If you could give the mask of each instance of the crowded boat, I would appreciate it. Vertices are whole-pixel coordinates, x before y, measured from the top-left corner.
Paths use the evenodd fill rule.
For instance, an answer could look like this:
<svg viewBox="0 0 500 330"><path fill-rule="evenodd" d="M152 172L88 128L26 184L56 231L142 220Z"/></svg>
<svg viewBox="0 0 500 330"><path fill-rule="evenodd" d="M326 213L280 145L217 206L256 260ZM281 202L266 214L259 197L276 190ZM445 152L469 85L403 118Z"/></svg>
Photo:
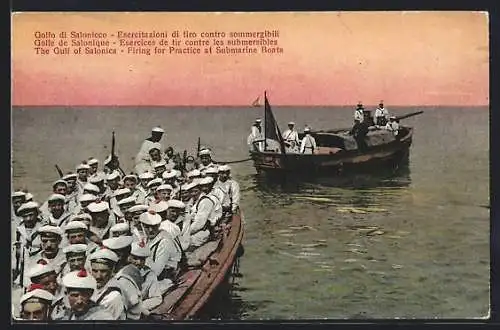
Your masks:
<svg viewBox="0 0 500 330"><path fill-rule="evenodd" d="M233 215L240 213L240 188L229 165L215 163L210 148L200 147L195 156L182 155L172 147L164 148L161 141L165 133L160 126L151 130L151 136L143 142L135 158L134 170L127 174L121 167L112 147L110 155L102 162L92 157L76 165L74 170L64 173L58 168L60 178L52 183L50 195L47 200L39 200L26 189L12 189L12 289L21 291L20 298L12 300L13 319L38 321L135 320L146 319L178 284L178 279L188 269L204 263L210 254L213 244L227 230Z"/></svg>

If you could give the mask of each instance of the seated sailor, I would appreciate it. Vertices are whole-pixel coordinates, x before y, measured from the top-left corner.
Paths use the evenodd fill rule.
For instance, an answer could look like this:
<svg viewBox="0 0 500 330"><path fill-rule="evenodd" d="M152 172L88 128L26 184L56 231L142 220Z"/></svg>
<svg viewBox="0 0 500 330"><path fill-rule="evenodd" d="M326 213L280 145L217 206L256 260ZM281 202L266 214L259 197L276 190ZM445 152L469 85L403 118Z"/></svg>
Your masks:
<svg viewBox="0 0 500 330"><path fill-rule="evenodd" d="M380 102L376 110L374 115L375 121L376 126L380 127L384 127L387 123L389 118L389 114L387 109L384 106L383 101L380 101Z"/></svg>
<svg viewBox="0 0 500 330"><path fill-rule="evenodd" d="M397 121L395 116L391 116L390 119L390 121L386 124L385 129L386 129L393 132L394 136L398 136L399 132L399 124Z"/></svg>
<svg viewBox="0 0 500 330"><path fill-rule="evenodd" d="M224 216L229 218L239 210L240 198L240 187L237 181L234 180L231 176L231 167L228 165L224 165L219 167L219 178L214 187L220 189L224 192L225 196L222 204L223 208Z"/></svg>
<svg viewBox="0 0 500 330"><path fill-rule="evenodd" d="M199 155L200 159L200 163L198 166L198 170L202 171L200 170L206 169L210 167L216 167L217 165L213 162L211 152L209 149L205 148L201 150L200 149Z"/></svg>
<svg viewBox="0 0 500 330"><path fill-rule="evenodd" d="M51 304L55 297L51 293L46 290L42 289L39 285L33 285L29 288L28 292L23 295L20 300L21 309L20 310L20 319L24 320L37 321L48 321L51 319L50 316Z"/></svg>
<svg viewBox="0 0 500 330"><path fill-rule="evenodd" d="M202 191L198 180L191 182L190 191L193 201L193 206L191 207L190 214L191 224L190 229L191 243L187 250L192 251L210 240L210 227L213 222L213 217L215 204L213 200Z"/></svg>
<svg viewBox="0 0 500 330"><path fill-rule="evenodd" d="M103 201L98 203L95 202L88 205L87 209L92 218L91 225L89 229L94 235L91 238L94 242L98 244L110 236L109 230L111 226L115 224L115 217L110 211L108 202Z"/></svg>

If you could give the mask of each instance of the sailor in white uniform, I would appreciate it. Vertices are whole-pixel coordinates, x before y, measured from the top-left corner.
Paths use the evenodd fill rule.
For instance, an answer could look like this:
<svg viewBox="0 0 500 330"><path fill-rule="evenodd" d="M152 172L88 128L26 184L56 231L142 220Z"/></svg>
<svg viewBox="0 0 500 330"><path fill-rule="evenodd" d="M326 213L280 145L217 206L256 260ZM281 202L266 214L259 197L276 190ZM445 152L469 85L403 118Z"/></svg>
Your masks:
<svg viewBox="0 0 500 330"><path fill-rule="evenodd" d="M305 127L304 131L305 135L303 139L302 140L300 148L300 153L305 154L314 154L316 149L317 149L316 141L314 137L310 135L310 129L309 127Z"/></svg>
<svg viewBox="0 0 500 330"><path fill-rule="evenodd" d="M399 132L399 124L396 120L396 117L391 115L390 120L386 125L385 128L386 129L393 132L394 136L398 136Z"/></svg>
<svg viewBox="0 0 500 330"><path fill-rule="evenodd" d="M148 187L148 183L155 178L154 174L152 172L148 171L144 172L139 175L140 184L137 188L143 192L144 196L147 196L149 190ZM142 201L141 204L145 202L143 201Z"/></svg>
<svg viewBox="0 0 500 330"><path fill-rule="evenodd" d="M91 225L89 229L92 234L92 238L94 242L98 244L110 236L109 229L116 223L114 215L110 211L109 206L107 202L102 201L98 203L95 202L88 205L87 209L92 218Z"/></svg>
<svg viewBox="0 0 500 330"><path fill-rule="evenodd" d="M378 127L384 127L387 123L389 119L389 114L388 110L384 107L383 101L380 101L380 102L374 113L375 125Z"/></svg>
<svg viewBox="0 0 500 330"><path fill-rule="evenodd" d="M300 144L298 133L295 128L294 129L295 123L293 122L289 122L288 124L288 128L282 135L283 138L286 146L287 146L287 152L296 153L298 152Z"/></svg>
<svg viewBox="0 0 500 330"><path fill-rule="evenodd" d="M254 123L251 128L251 132L249 136L248 135L247 143L249 146L250 150L256 150L255 145L257 145L257 150L263 151L264 147L264 141L261 141L254 144L255 141L263 140L263 136L261 124L261 119L256 119Z"/></svg>
<svg viewBox="0 0 500 330"><path fill-rule="evenodd" d="M357 106L354 112L354 120L355 124L356 122L360 123L363 122L364 118L364 108L361 102L358 102Z"/></svg>
<svg viewBox="0 0 500 330"><path fill-rule="evenodd" d="M66 196L67 200L72 200L72 204L77 202L77 196L79 192L78 189L77 185L77 181L78 175L75 173L69 172L69 173L63 176L62 179L63 180L68 183Z"/></svg>
<svg viewBox="0 0 500 330"><path fill-rule="evenodd" d="M124 187L130 189L131 193L131 197L133 197L138 204L140 204L144 202L145 197L145 193L138 189L138 179L136 175L130 174L131 175L126 175L123 179L123 181Z"/></svg>
<svg viewBox="0 0 500 330"><path fill-rule="evenodd" d="M139 241L147 239L146 234L145 234L142 226L139 220L140 215L145 212L149 209L149 206L148 206L144 204L140 204L132 207L127 210L127 213L130 213L132 219L129 224L131 233L134 238L135 241Z"/></svg>
<svg viewBox="0 0 500 330"><path fill-rule="evenodd" d="M33 285L28 292L23 295L20 300L20 319L24 320L37 321L50 321L50 315L51 305L54 299L54 295L47 291L41 288L40 285Z"/></svg>
<svg viewBox="0 0 500 330"><path fill-rule="evenodd" d="M119 259L118 255L111 250L107 249L100 249L89 256L92 276L96 279L96 289L93 293L91 300L97 304L103 306L112 316L114 320L126 320L126 313L123 296L119 285L113 277L115 266Z"/></svg>
<svg viewBox="0 0 500 330"><path fill-rule="evenodd" d="M106 190L104 194L104 199L109 202L112 197L113 197L115 192L120 188L119 185L120 179L121 181L121 176L119 172L115 170L115 171L112 172L106 175Z"/></svg>
<svg viewBox="0 0 500 330"><path fill-rule="evenodd" d="M179 186L176 181L177 175L177 171L175 170L171 170L169 171L165 171L162 175L163 180L165 184L169 185L172 187L172 191L171 196L172 198L177 195L179 190Z"/></svg>
<svg viewBox="0 0 500 330"><path fill-rule="evenodd" d="M158 198L156 190L163 182L162 178L155 178L148 183L148 193L146 196L144 204L146 205L150 205L155 202L159 201L159 196Z"/></svg>
<svg viewBox="0 0 500 330"><path fill-rule="evenodd" d="M186 213L186 205L181 200L172 199L167 202L168 206L167 213L167 219L178 227L181 233L178 236L182 250L185 251L189 247L190 241L190 220ZM160 226L160 230L164 230L165 225L162 226L163 222Z"/></svg>
<svg viewBox="0 0 500 330"><path fill-rule="evenodd" d="M88 179L90 168L89 164L83 163L81 164L80 164L76 167L77 177L76 183L78 190L80 194L83 192L83 187L88 181Z"/></svg>
<svg viewBox="0 0 500 330"><path fill-rule="evenodd" d="M84 270L67 273L63 278L63 283L68 301L69 309L57 320L65 320L86 321L90 320L94 321L107 320L114 320L113 316L102 306L94 303L91 299L92 296L97 287L97 283L94 277Z"/></svg>
<svg viewBox="0 0 500 330"><path fill-rule="evenodd" d="M73 245L86 245L87 250L86 254L89 255L99 248L99 245L92 241L88 238L89 234L90 221L91 221L91 216L87 214L83 214L73 217L72 219L64 228L65 235L64 246L67 247ZM83 221L82 217L88 217L90 218L87 222Z"/></svg>
<svg viewBox="0 0 500 330"><path fill-rule="evenodd" d="M201 171L210 167L216 167L217 165L213 162L212 158L212 154L210 150L206 148L205 148L201 150L200 149L199 155L200 159L200 163L198 166L198 170L200 170Z"/></svg>
<svg viewBox="0 0 500 330"><path fill-rule="evenodd" d="M223 211L226 217L236 213L238 211L240 202L240 188L238 182L234 180L231 176L231 169L229 165L224 165L219 167L219 179L214 186L214 187L222 190L225 195L223 203L222 201Z"/></svg>
<svg viewBox="0 0 500 330"><path fill-rule="evenodd" d="M87 162L87 163L90 167L89 172L89 179L90 179L95 176L101 176L101 177L106 175L104 172L99 170L99 160L95 158L90 158Z"/></svg>
<svg viewBox="0 0 500 330"><path fill-rule="evenodd" d="M190 215L191 223L190 230L191 242L188 251L192 251L201 246L210 240L210 224L215 222L214 215L215 202L200 189L199 180L196 180L191 183L190 191L193 201L193 205L190 210Z"/></svg>
<svg viewBox="0 0 500 330"><path fill-rule="evenodd" d="M150 161L150 155L149 153L153 144L159 147L159 151L164 150L160 142L165 132L161 127L154 127L151 132L151 136L144 141L141 146L140 150L136 156L135 160L135 164L137 165L145 161L148 162ZM144 171L136 171L136 173L140 174Z"/></svg>
<svg viewBox="0 0 500 330"><path fill-rule="evenodd" d="M107 175L103 173L97 173L89 178L89 183L90 183L94 185L98 188L97 196L102 200L104 200L107 187L105 183Z"/></svg>
<svg viewBox="0 0 500 330"><path fill-rule="evenodd" d="M44 214L45 222L61 227L65 225L69 220L72 215L73 214L68 211L65 208L66 196L59 194L52 194L48 200L48 213Z"/></svg>
<svg viewBox="0 0 500 330"><path fill-rule="evenodd" d="M200 179L199 184L202 191L214 202L214 206L212 212L214 213L211 217L211 227L213 228L218 225L223 216L223 209L222 204L224 200L225 196L224 192L218 187L215 189L213 189L215 183L212 177L207 177Z"/></svg>

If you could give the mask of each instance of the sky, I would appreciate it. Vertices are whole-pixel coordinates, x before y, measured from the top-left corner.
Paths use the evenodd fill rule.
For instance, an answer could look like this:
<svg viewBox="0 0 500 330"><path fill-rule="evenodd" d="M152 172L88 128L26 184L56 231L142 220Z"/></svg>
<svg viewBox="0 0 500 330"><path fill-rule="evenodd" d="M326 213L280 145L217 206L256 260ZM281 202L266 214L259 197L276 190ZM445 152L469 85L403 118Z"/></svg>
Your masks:
<svg viewBox="0 0 500 330"><path fill-rule="evenodd" d="M376 104L382 99L386 105L444 105L481 106L489 104L489 55L488 16L483 12L295 12L241 13L16 13L12 17L12 105L85 105L89 106L122 105L193 106L202 105L236 106L249 105L266 90L271 104L304 106L325 105L352 105L360 101L366 104ZM36 55L34 48L35 32L104 32L114 35L118 30L134 32L189 30L195 32L240 32L279 31L278 43L284 52L279 54L267 54L135 55L121 53L114 55Z"/></svg>

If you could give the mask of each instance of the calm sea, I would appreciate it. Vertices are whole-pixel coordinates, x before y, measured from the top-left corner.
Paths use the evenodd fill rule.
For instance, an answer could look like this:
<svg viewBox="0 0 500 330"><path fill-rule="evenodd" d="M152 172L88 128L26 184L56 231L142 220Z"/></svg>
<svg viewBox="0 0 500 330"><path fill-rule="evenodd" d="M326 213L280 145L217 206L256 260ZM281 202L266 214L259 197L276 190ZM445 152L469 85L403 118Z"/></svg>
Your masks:
<svg viewBox="0 0 500 330"><path fill-rule="evenodd" d="M409 167L395 173L372 177L361 176L306 183L267 184L255 176L255 170L250 162L233 164L234 178L240 182L246 227L244 243L245 253L240 262L240 276L233 279L232 294L219 313L219 317L243 319L378 318L467 318L488 316L489 303L489 113L487 108L414 108L388 108L397 115L424 109L424 114L403 120L402 124L415 126ZM112 130L116 132L116 149L124 169L132 171L134 157L152 127L160 124L167 132L162 145L194 153L197 139L214 150L216 160L227 161L248 158L246 141L253 119L264 116L261 108L184 107L180 108L123 107L87 108L16 107L12 110L13 140L13 188L27 188L40 203L50 195L52 182L58 178L54 165L58 164L65 172L92 156L102 160L109 154ZM294 120L300 130L307 124L315 130L350 126L353 110L347 107L316 107L312 108L272 107L276 118L283 131L288 121Z"/></svg>

